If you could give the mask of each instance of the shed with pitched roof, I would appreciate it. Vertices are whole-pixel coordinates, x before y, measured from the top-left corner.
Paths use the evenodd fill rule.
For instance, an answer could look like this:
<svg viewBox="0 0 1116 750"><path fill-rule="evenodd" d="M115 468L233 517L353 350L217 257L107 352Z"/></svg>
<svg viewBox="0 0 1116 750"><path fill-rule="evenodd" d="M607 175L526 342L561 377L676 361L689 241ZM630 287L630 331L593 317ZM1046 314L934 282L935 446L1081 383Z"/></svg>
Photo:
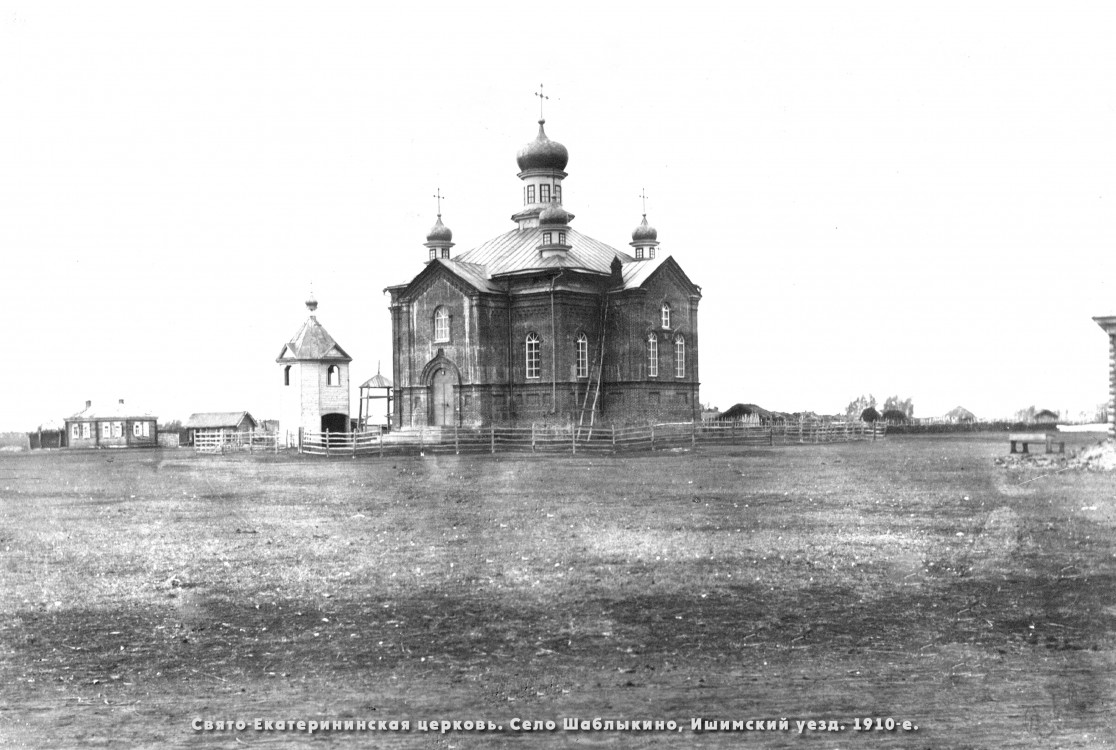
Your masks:
<svg viewBox="0 0 1116 750"><path fill-rule="evenodd" d="M258 427L258 423L248 411L235 411L233 412L217 412L195 413L191 415L183 427L189 431L189 440L193 444L198 436L208 436L219 437L224 441L231 439L238 433L246 434L252 432Z"/></svg>

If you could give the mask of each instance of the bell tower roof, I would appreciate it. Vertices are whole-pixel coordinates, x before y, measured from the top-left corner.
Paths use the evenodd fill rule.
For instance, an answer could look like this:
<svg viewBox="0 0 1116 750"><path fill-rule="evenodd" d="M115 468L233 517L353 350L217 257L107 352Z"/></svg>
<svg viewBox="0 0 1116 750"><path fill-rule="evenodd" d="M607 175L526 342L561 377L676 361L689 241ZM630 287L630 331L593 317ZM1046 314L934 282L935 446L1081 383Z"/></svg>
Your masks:
<svg viewBox="0 0 1116 750"><path fill-rule="evenodd" d="M283 347L275 362L281 363L295 361L316 361L351 362L351 358L318 321L315 315L311 314L294 335ZM305 304L312 313L316 311L318 304L312 294Z"/></svg>

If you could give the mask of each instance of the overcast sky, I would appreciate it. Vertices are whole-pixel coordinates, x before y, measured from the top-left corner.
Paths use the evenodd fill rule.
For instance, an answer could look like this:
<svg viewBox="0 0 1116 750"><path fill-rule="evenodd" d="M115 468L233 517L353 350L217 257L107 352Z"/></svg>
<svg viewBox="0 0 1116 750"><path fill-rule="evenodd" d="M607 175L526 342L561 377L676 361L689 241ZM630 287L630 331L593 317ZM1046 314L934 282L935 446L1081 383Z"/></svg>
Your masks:
<svg viewBox="0 0 1116 750"><path fill-rule="evenodd" d="M390 367L390 320L383 288L410 280L422 267L437 187L459 252L514 227L509 218L522 201L514 154L537 133L539 82L545 83L547 132L571 153L563 194L578 230L625 251L640 217L640 190L662 245L701 288L701 400L725 408L738 401L786 411L839 412L861 392L914 398L916 416L936 416L960 404L987 418L1026 408L1090 409L1107 398L1107 340L1091 316L1116 313L1116 11L1111 3L472 3L22 2L0 2L0 290L8 314L0 373L0 429L30 429L79 411L85 402L121 399L168 420L203 411L247 409L260 419L278 416L279 351L308 315L303 305L312 283L320 320L351 356L354 384Z"/></svg>

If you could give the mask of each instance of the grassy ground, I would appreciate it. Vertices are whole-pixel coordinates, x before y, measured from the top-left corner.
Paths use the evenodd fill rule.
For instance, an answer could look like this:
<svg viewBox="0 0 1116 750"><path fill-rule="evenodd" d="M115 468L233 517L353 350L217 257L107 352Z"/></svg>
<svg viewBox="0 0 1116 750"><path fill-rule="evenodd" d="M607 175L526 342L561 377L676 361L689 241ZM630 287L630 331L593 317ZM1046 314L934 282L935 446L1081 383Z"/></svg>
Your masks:
<svg viewBox="0 0 1116 750"><path fill-rule="evenodd" d="M1116 474L996 468L992 459L1007 452L1003 435L889 438L879 443L660 453L622 457L320 459L195 456L187 451L58 453L0 455L0 747L203 747L288 746L543 747L588 744L634 747L807 746L821 748L1087 748L1113 745L1116 638ZM194 732L192 720L252 720L485 720L504 726L503 733L380 733ZM563 717L678 721L682 733L573 733L560 730ZM691 733L691 718L716 720L791 719L791 732ZM918 731L854 731L854 717L891 717L916 723ZM515 717L559 723L554 733L510 732ZM838 721L846 731L796 733L798 719ZM1068 448L1096 440L1080 434Z"/></svg>

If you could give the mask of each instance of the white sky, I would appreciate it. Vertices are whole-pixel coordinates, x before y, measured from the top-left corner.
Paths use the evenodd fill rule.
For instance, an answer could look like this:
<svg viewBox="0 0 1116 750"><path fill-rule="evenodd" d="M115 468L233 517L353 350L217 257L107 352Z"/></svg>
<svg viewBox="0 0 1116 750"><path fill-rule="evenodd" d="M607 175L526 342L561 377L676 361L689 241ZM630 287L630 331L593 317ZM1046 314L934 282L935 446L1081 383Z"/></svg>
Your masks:
<svg viewBox="0 0 1116 750"><path fill-rule="evenodd" d="M509 229L521 196L514 155L537 131L539 82L546 83L548 134L571 151L564 196L578 230L625 250L639 218L641 188L662 244L703 289L700 317L702 401L725 408L742 400L778 410L837 412L860 393L913 397L917 416L938 415L959 404L989 418L1022 408L1089 409L1107 398L1107 339L1090 317L1116 313L1116 7L1109 3L466 3L26 2L0 2L0 293L8 313L0 387L0 429L30 429L80 410L86 400L124 399L167 420L202 411L249 409L257 418L277 417L279 371L273 359L307 314L302 304L312 283L321 321L353 358L353 383L390 368L390 323L384 287L409 280L421 268L438 185L446 196L443 216L461 252Z"/></svg>

